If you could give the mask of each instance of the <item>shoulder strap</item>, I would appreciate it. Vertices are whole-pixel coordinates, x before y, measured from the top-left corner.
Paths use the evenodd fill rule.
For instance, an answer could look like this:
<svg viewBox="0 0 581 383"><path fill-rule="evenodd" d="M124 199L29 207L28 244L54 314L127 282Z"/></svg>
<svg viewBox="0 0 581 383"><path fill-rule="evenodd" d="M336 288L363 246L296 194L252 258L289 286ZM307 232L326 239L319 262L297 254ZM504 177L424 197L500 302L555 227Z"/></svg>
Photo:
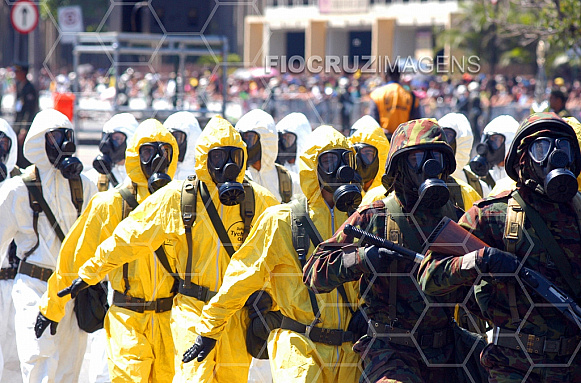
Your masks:
<svg viewBox="0 0 581 383"><path fill-rule="evenodd" d="M184 286L187 288L191 288L191 275L193 252L192 245L193 247L192 234L191 229L196 219L197 211L196 213L197 194L200 182L195 175L190 175L184 183L183 183L181 195L181 206L182 220L184 225L188 249L188 254L186 264L186 268L184 276Z"/></svg>
<svg viewBox="0 0 581 383"><path fill-rule="evenodd" d="M248 236L250 229L252 221L255 215L255 197L253 188L250 183L244 180L243 185L245 193L244 201L240 205L240 215L243 221L244 225L244 229L242 237L242 242L244 242Z"/></svg>
<svg viewBox="0 0 581 383"><path fill-rule="evenodd" d="M277 171L278 175L279 187L279 192L281 196L283 204L290 201L292 196L292 179L290 174L286 168L279 164L275 162L275 167Z"/></svg>
<svg viewBox="0 0 581 383"><path fill-rule="evenodd" d="M82 181L80 177L76 177L69 180L69 184L71 193L71 199L77 211L77 218L81 215L83 204L83 194Z"/></svg>
<svg viewBox="0 0 581 383"><path fill-rule="evenodd" d="M532 226L542 240L545 247L555 262L556 266L568 285L578 298L581 294L581 285L577 279L572 276L571 269L571 265L563 251L548 228L545 222L538 212L530 205L525 202L516 189L512 194L512 196L519 204L523 208L524 212L530 221Z"/></svg>
<svg viewBox="0 0 581 383"><path fill-rule="evenodd" d="M109 187L109 180L105 174L99 174L97 181L97 188L99 192L107 191Z"/></svg>
<svg viewBox="0 0 581 383"><path fill-rule="evenodd" d="M457 206L463 210L464 210L464 203L462 193L462 189L460 185L451 177L449 177L447 181L446 180L448 189L449 187L450 193L450 198Z"/></svg>
<svg viewBox="0 0 581 383"><path fill-rule="evenodd" d="M29 198L31 202L31 208L35 202L45 214L60 241L64 241L65 235L52 212L43 196L41 182L40 177L35 166L33 174L28 176L24 176L23 180L29 192ZM37 234L38 237L38 231Z"/></svg>
<svg viewBox="0 0 581 383"><path fill-rule="evenodd" d="M137 188L135 184L130 185L132 186L124 186L117 189L121 196L123 200L122 213L122 219L125 219L129 214L134 209L138 206L138 202L136 198ZM127 294L130 288L129 279L129 263L123 263L123 270L124 294ZM108 188L108 180L106 185ZM105 176L101 174L100 179L101 181L101 176Z"/></svg>
<svg viewBox="0 0 581 383"><path fill-rule="evenodd" d="M462 169L466 177L466 179L468 183L481 197L486 197L483 194L482 186L479 179L476 175L469 171L465 168Z"/></svg>
<svg viewBox="0 0 581 383"><path fill-rule="evenodd" d="M205 207L209 217L216 232L223 246L229 255L231 258L236 251L233 245L226 231L215 207L213 202L210 197L206 185L202 182L200 182L201 185L200 190L200 194Z"/></svg>
<svg viewBox="0 0 581 383"><path fill-rule="evenodd" d="M495 180L494 179L490 173L489 171L486 176L483 179L489 186L492 190L496 184Z"/></svg>
<svg viewBox="0 0 581 383"><path fill-rule="evenodd" d="M10 172L10 176L13 177L19 176L23 173L22 172L21 168L15 165L13 169Z"/></svg>
<svg viewBox="0 0 581 383"><path fill-rule="evenodd" d="M421 246L424 241L420 239L420 237L417 232L417 231L412 228L402 211L401 207L396 200L394 195L392 194L384 200L385 205L389 211L390 218L396 222L398 227L406 240L406 245L416 252L421 253L422 251Z"/></svg>
<svg viewBox="0 0 581 383"><path fill-rule="evenodd" d="M42 210L41 206L31 193L29 189L29 204L33 212L33 229L36 236L36 244L26 252L25 251L23 260L26 260L39 246L38 221L39 214ZM28 189L30 184L34 184L37 182L36 173L36 168L33 173L22 176L22 179Z"/></svg>
<svg viewBox="0 0 581 383"><path fill-rule="evenodd" d="M506 249L509 253L515 254L518 241L522 238L522 232L524 225L525 214L522 207L519 204L514 198L510 198L508 201L504 233L503 237Z"/></svg>

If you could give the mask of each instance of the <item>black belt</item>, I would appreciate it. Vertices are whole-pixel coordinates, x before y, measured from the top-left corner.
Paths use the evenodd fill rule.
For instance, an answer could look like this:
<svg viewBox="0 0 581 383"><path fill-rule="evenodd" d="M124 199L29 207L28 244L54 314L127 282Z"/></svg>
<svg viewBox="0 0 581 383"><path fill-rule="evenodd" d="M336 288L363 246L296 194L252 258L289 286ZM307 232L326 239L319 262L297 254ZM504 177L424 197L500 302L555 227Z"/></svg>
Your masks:
<svg viewBox="0 0 581 383"><path fill-rule="evenodd" d="M161 298L154 301L147 301L141 298L139 298L130 296L114 290L113 300L113 304L119 307L125 308L134 312L143 313L146 311L154 311L157 313L161 313L169 311L172 309L173 301L173 297Z"/></svg>
<svg viewBox="0 0 581 383"><path fill-rule="evenodd" d="M523 345L529 354L543 355L547 353L554 353L560 356L572 355L575 351L581 339L580 335L567 338L561 337L555 340L548 339L544 336L538 336L521 332L517 333L514 331L495 326L494 330L493 339L495 345L521 351ZM520 341L517 340L517 336Z"/></svg>
<svg viewBox="0 0 581 383"><path fill-rule="evenodd" d="M315 342L335 346L339 346L347 342L352 342L354 337L352 332L335 329L330 329L318 327L311 325L307 326L290 318L283 316L282 322L280 328L303 334L308 338Z"/></svg>
<svg viewBox="0 0 581 383"><path fill-rule="evenodd" d="M0 269L0 280L9 280L14 279L17 272L17 269L13 267L7 267L9 268L4 268Z"/></svg>
<svg viewBox="0 0 581 383"><path fill-rule="evenodd" d="M178 292L184 295L195 298L206 303L213 297L218 293L211 290L209 288L197 285L198 284L191 283L191 286L188 288L184 287L185 281L179 278L179 283Z"/></svg>
<svg viewBox="0 0 581 383"><path fill-rule="evenodd" d="M369 323L367 335L373 337L387 338L386 340L391 343L412 347L416 346L415 345L412 339L411 330L407 330L391 326L392 325L374 321L370 319L368 323ZM421 348L441 348L454 342L454 337L453 328L450 326L437 331L425 334L412 334Z"/></svg>
<svg viewBox="0 0 581 383"><path fill-rule="evenodd" d="M18 273L30 276L30 277L38 279L42 281L47 282L52 274L53 270L35 265L27 262L21 259L18 269Z"/></svg>

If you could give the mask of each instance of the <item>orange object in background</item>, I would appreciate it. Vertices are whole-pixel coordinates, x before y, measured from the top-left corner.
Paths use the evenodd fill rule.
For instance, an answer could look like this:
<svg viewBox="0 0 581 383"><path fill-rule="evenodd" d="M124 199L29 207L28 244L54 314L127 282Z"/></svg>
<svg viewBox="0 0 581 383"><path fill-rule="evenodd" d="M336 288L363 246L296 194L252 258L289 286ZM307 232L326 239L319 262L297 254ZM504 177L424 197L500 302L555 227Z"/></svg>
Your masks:
<svg viewBox="0 0 581 383"><path fill-rule="evenodd" d="M71 122L73 122L74 109L74 105L76 96L72 93L54 93L54 108L62 113L68 117Z"/></svg>

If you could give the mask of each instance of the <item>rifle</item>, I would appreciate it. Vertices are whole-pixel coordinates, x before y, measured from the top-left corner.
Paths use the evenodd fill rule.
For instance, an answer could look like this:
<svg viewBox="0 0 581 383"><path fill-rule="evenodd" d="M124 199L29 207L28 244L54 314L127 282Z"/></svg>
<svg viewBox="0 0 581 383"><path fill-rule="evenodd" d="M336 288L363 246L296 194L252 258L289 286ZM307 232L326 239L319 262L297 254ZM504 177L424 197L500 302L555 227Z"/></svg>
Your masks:
<svg viewBox="0 0 581 383"><path fill-rule="evenodd" d="M439 246L441 252L456 255L463 255L487 246L485 243L447 217L444 217L427 239L428 250L435 250ZM522 266L518 274L522 281L536 293L562 313L568 320L577 326L581 326L581 309L577 303L558 287L539 273L529 268ZM395 252L403 259L419 263L424 259L423 255L372 234L348 224L343 229L345 234L358 238L363 242L380 247L386 248ZM456 242L451 242L450 238L456 238ZM465 252L460 254L459 249ZM462 242L458 243L459 238Z"/></svg>

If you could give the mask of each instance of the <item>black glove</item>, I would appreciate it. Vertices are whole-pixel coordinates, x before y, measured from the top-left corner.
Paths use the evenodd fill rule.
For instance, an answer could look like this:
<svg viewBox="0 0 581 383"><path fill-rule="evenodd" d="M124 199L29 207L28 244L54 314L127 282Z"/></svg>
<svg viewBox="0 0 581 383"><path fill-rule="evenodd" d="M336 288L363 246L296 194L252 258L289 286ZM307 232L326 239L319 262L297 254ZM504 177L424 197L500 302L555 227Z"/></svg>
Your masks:
<svg viewBox="0 0 581 383"><path fill-rule="evenodd" d="M393 259L399 258L397 253L391 250L375 246L365 247L365 257L371 269L378 273L385 273L389 271L389 267Z"/></svg>
<svg viewBox="0 0 581 383"><path fill-rule="evenodd" d="M58 323L47 318L41 313L39 312L36 320L35 327L34 326L36 337L37 339L41 337L46 328L50 325L50 331L51 335L55 335Z"/></svg>
<svg viewBox="0 0 581 383"><path fill-rule="evenodd" d="M261 318L257 317L251 321L252 330L254 335L264 340L267 340L269 335L272 330L276 328L280 328L282 322L283 314L279 311L269 311Z"/></svg>
<svg viewBox="0 0 581 383"><path fill-rule="evenodd" d="M188 349L183 355L182 363L187 363L191 361L197 357L197 361L199 362L203 361L212 350L214 348L217 341L214 339L206 337L198 336L193 346Z"/></svg>
<svg viewBox="0 0 581 383"><path fill-rule="evenodd" d="M353 343L354 343L358 340L363 336L367 334L368 330L368 318L363 314L364 307L362 306L357 309L353 315L348 325L348 331L350 331L354 334Z"/></svg>
<svg viewBox="0 0 581 383"><path fill-rule="evenodd" d="M272 299L266 291L258 290L251 294L247 300L245 304L248 310L249 317L251 320L260 316L264 316L272 307Z"/></svg>
<svg viewBox="0 0 581 383"><path fill-rule="evenodd" d="M69 287L66 288L58 292L58 297L63 297L69 294L70 294L73 299L77 296L79 292L89 287L89 284L88 284L80 278L76 278Z"/></svg>
<svg viewBox="0 0 581 383"><path fill-rule="evenodd" d="M520 263L519 259L512 254L492 247L487 247L479 251L477 258L477 265L482 273L502 273L511 274L515 273L518 268Z"/></svg>

